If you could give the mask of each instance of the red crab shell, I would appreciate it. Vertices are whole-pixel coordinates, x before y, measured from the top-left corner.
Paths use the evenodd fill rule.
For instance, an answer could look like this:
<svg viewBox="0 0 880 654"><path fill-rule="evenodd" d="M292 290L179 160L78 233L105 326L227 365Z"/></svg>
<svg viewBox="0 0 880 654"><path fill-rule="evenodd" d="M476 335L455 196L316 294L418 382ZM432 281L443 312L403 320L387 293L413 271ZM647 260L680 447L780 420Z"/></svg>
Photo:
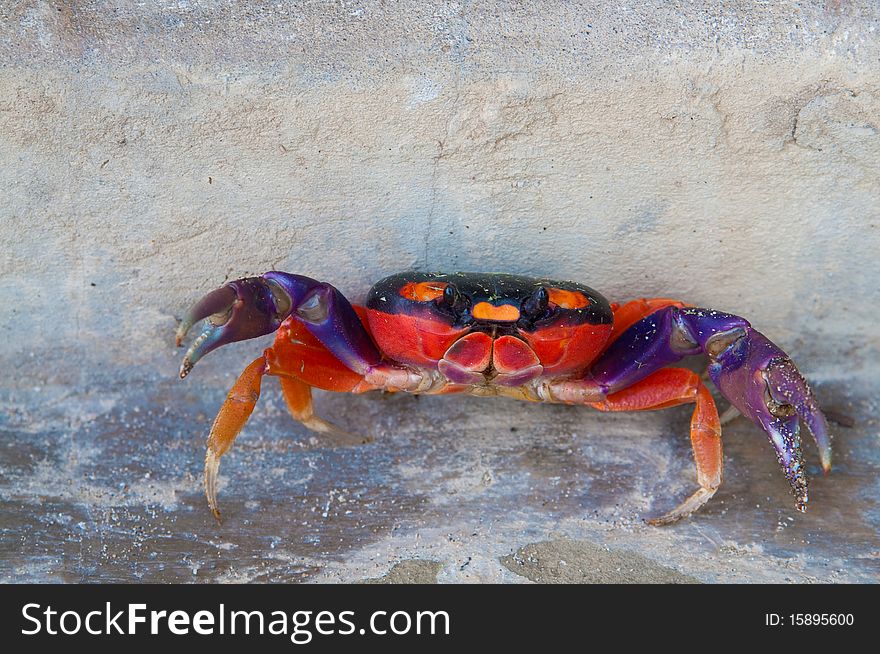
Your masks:
<svg viewBox="0 0 880 654"><path fill-rule="evenodd" d="M514 386L543 375L564 375L585 369L603 349L612 330L612 314L608 302L594 290L578 284L502 274L457 273L448 275L410 272L386 278L373 287L368 297L366 312L368 329L383 355L394 361L415 367L437 369L454 383L474 383L483 376L496 384ZM447 297L449 288L455 288L455 297ZM535 295L542 292L547 296L542 300Z"/></svg>

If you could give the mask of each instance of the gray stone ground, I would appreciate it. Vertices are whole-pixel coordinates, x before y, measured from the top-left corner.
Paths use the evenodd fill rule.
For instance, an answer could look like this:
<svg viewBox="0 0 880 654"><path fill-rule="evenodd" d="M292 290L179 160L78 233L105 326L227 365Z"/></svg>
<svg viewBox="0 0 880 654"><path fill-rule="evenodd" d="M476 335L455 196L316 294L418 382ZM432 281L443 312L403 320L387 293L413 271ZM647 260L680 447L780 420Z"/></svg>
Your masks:
<svg viewBox="0 0 880 654"><path fill-rule="evenodd" d="M690 520L663 529L645 525L641 518L661 513L693 490L695 481L687 433L689 411L685 408L635 415L608 415L574 407L528 405L527 411L505 400L367 395L320 395L319 409L346 427L376 437L371 444L346 448L326 448L287 416L277 387L268 379L259 407L221 469L222 526L214 523L200 489L203 438L223 393L198 387L198 367L191 381L82 393L59 389L24 390L7 394L0 453L0 579L24 581L172 581L351 582L386 577L386 581L497 582L547 581L670 582L877 582L880 571L877 399L858 396L844 379L817 384L822 401L857 421L853 428L836 427L835 470L826 479L819 474L814 447L807 449L813 481L809 512L798 514L767 442L753 426L739 419L725 429L725 483L712 501Z"/></svg>
<svg viewBox="0 0 880 654"><path fill-rule="evenodd" d="M0 1L0 579L7 581L528 581L879 581L878 397L880 232L880 7L873 1L750 2L309 2L181 0L177 3ZM176 379L175 321L193 301L225 280L278 268L326 279L357 301L379 277L410 267L431 270L492 270L576 279L616 300L663 295L743 315L792 354L828 408L856 420L853 428L836 427L835 469L827 479L817 475L815 448L807 449L814 480L809 513L797 514L767 443L751 425L736 421L725 430L726 483L699 516L660 530L641 522L679 501L695 487L684 408L643 415L602 415L583 409L475 399L321 395L317 403L326 417L377 438L361 448L327 449L287 418L273 382L221 472L226 523L216 526L200 493L204 433L234 377L267 341L236 345L207 358L184 383Z"/></svg>

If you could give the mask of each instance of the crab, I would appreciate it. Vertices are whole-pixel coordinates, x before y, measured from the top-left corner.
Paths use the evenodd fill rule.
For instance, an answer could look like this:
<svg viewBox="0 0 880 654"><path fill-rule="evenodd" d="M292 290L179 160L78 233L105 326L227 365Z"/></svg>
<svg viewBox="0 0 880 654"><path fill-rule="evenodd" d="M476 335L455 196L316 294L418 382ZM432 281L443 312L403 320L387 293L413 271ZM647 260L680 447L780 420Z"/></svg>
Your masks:
<svg viewBox="0 0 880 654"><path fill-rule="evenodd" d="M749 418L766 434L793 492L797 509L804 512L809 498L799 427L802 420L817 444L821 465L826 474L831 468L831 443L826 420L809 386L787 354L739 316L664 298L639 299L620 304L608 302L601 294L584 284L500 273L450 273L402 272L382 279L372 287L363 306L352 305L333 285L304 276L271 270L260 276L234 280L207 294L185 314L175 335L178 347L195 323L204 320L204 328L185 353L179 374L184 379L200 359L220 346L276 332L274 343L246 367L233 386L214 421L207 442L204 482L209 508L219 521L217 482L220 461L252 413L265 375L277 377L289 412L295 420L338 443L364 442L313 413L312 389L358 393L376 390L417 394L457 394L509 397L525 401L585 405L601 411L644 411L694 403L690 429L698 489L675 508L647 522L656 525L670 524L695 512L715 494L722 481L721 423L715 402L702 377L688 368L668 367L689 355L704 354L708 359L708 377L734 410Z"/></svg>

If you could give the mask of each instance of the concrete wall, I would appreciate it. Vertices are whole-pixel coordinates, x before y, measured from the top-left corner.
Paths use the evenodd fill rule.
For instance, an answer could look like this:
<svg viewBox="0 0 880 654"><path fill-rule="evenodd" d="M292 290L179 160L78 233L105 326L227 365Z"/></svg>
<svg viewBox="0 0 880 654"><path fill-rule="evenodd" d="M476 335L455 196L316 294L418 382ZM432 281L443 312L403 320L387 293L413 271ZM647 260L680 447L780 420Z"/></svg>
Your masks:
<svg viewBox="0 0 880 654"><path fill-rule="evenodd" d="M4 3L0 43L0 296L0 364L4 385L85 382L101 374L117 380L171 376L176 366L171 346L175 319L194 299L227 279L278 268L330 280L356 301L382 275L410 267L435 270L495 270L552 275L587 282L613 299L662 294L741 314L794 351L812 371L866 366L878 350L876 292L880 212L880 12L875 2L731 3L707 8L703 2L568 3L220 2L135 3L100 1Z"/></svg>

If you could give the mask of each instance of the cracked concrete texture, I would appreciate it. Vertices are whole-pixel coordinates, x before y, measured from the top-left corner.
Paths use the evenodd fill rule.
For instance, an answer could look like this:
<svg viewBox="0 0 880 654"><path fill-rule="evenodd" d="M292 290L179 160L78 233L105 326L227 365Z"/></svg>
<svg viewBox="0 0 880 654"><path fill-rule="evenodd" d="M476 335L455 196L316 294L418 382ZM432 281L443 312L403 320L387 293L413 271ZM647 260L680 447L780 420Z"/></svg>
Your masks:
<svg viewBox="0 0 880 654"><path fill-rule="evenodd" d="M734 3L434 3L356 2L307 4L187 2L162 7L96 0L89 2L19 2L0 5L0 334L5 464L1 462L5 579L64 579L357 580L380 577L408 559L442 562L438 580L524 581L498 562L531 543L576 543L584 553L608 544L701 580L875 580L877 433L872 400L877 388L880 185L880 10L874 2ZM790 503L776 474L764 442L732 455L725 508L670 531L644 529L637 516L690 487L688 447L660 416L604 418L552 408L441 399L323 398L330 414L386 438L361 450L327 451L290 425L268 392L229 465L240 521L218 529L204 519L197 476L202 434L233 377L266 342L239 344L210 355L186 382L174 381L179 354L172 349L176 317L198 297L224 280L278 268L328 280L357 301L379 277L410 267L435 270L496 270L576 279L615 299L666 295L743 315L791 353L821 393L861 418L855 430L840 433L838 468L815 486L846 507L845 516L797 517L797 539L760 536L788 524ZM316 518L272 522L269 508L292 496ZM646 487L632 465L659 476ZM819 549L812 557L795 544L798 538ZM350 517L330 517L341 498ZM583 427L590 436L560 443ZM543 479L537 490L517 476ZM570 493L564 503L548 487Z"/></svg>

